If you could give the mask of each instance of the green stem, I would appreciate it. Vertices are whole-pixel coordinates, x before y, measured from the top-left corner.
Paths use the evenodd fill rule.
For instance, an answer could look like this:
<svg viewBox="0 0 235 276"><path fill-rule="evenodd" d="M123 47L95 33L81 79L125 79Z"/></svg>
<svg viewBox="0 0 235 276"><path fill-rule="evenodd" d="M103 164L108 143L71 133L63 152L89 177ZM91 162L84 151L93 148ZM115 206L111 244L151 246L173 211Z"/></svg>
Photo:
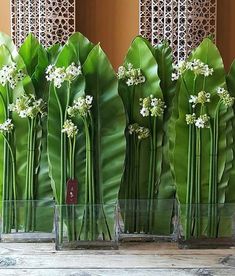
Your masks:
<svg viewBox="0 0 235 276"><path fill-rule="evenodd" d="M140 217L141 219L140 212L141 212L140 205L140 192L139 181L139 177L140 159L140 141L137 137L138 141L137 140L136 154L136 167L135 165L136 171L136 204L135 208L136 212L136 232L139 233L140 233Z"/></svg>
<svg viewBox="0 0 235 276"><path fill-rule="evenodd" d="M57 92L55 88L54 87L54 91L57 102L59 109L60 116L61 132L61 141L60 150L61 154L60 167L61 174L60 185L60 192L59 203L60 207L59 214L60 219L59 222L59 243L62 244L63 240L63 212L64 206L63 208L64 200L64 158L64 142L65 136L62 132L64 122L63 119L63 112L62 108Z"/></svg>
<svg viewBox="0 0 235 276"><path fill-rule="evenodd" d="M151 119L150 122L150 123L152 130L151 149L151 156L150 158L151 162L150 177L149 181L150 185L150 190L148 199L149 201L150 206L149 209L149 233L153 233L153 227L154 203L154 195L156 179L156 165L157 149L156 145L157 141L157 120L155 116L152 123Z"/></svg>
<svg viewBox="0 0 235 276"><path fill-rule="evenodd" d="M196 211L195 217L196 221L195 226L195 233L197 238L199 237L201 232L200 215L200 207L201 191L200 187L201 183L201 133L200 129L197 129L197 136L196 141L197 139L196 148L196 191L195 195Z"/></svg>
<svg viewBox="0 0 235 276"><path fill-rule="evenodd" d="M189 127L188 154L188 159L187 180L187 185L186 206L186 225L185 238L188 239L191 237L192 233L192 229L193 209L193 197L195 182L195 126L191 125ZM197 76L195 75L193 83L193 96L196 92L196 82ZM192 108L190 103L189 106L189 112L192 113ZM183 79L184 83L189 94L184 77Z"/></svg>
<svg viewBox="0 0 235 276"><path fill-rule="evenodd" d="M3 177L2 182L3 180L2 193L3 201L2 210L3 226L2 224L3 229L3 233L6 233L6 226L7 208L8 203L6 202L7 198L7 187L8 183L7 178L7 166L8 168L7 161L7 154L8 148L6 143L4 140L4 148L3 167ZM0 98L2 103L3 109L4 110L5 120L8 118L7 110L6 109L6 105L5 101L1 92L0 93Z"/></svg>
<svg viewBox="0 0 235 276"><path fill-rule="evenodd" d="M219 114L220 104L222 103L219 102L216 109L216 115L214 121L214 137L213 135L214 143L214 154L213 152L214 159L214 174L212 202L213 206L212 219L212 237L214 237L215 238L217 234L217 225L218 221L217 217L218 213L218 205L217 207L218 201L218 152L219 134L219 130L218 132L219 126Z"/></svg>
<svg viewBox="0 0 235 276"><path fill-rule="evenodd" d="M15 216L14 214L15 224L15 230L18 231L18 225L17 206L16 202L17 198L16 187L16 172L15 159L14 154L12 148L5 135L2 134L3 138L7 145L11 156L12 162L12 177L13 187L14 203L14 208Z"/></svg>

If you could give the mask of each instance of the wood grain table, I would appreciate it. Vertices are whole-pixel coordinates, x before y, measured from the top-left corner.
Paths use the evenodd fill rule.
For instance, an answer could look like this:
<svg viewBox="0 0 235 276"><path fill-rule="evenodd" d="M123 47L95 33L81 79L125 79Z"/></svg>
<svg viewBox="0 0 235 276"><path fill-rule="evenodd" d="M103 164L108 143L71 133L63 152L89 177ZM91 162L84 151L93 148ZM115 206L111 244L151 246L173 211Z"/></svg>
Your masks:
<svg viewBox="0 0 235 276"><path fill-rule="evenodd" d="M103 276L111 275L114 276L124 276L128 275L141 276L158 276L165 275L167 276L202 275L206 276L219 275L235 276L235 249L219 250L186 250L178 249L176 244L170 243L141 243L143 244L130 243L122 244L119 250L113 251L93 251L89 250L71 251L62 251L56 252L54 248L54 244L42 244L0 243L0 276L10 275L39 276Z"/></svg>

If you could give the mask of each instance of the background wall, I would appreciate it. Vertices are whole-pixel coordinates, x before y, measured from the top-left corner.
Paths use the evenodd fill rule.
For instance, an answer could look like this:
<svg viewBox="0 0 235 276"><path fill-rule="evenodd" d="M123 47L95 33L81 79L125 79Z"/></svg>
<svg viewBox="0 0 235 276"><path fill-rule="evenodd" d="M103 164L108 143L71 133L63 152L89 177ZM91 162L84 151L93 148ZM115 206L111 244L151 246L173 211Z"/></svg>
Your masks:
<svg viewBox="0 0 235 276"><path fill-rule="evenodd" d="M108 55L116 69L122 62L125 54L134 36L138 34L138 0L77 0L77 29L86 35L91 40L96 43L101 42L102 46ZM234 14L235 8L235 0L218 0L218 31L217 38L218 46L223 56L226 68L228 68L235 56L235 18ZM10 34L10 0L0 0L0 31Z"/></svg>
<svg viewBox="0 0 235 276"><path fill-rule="evenodd" d="M111 60L112 64L116 68L122 63L124 56L131 42L136 35L138 35L138 24L139 16L138 14L139 8L138 4L140 0L86 0L84 1L78 1L77 10L77 29L85 35L92 41L96 43L100 42L103 48Z"/></svg>
<svg viewBox="0 0 235 276"><path fill-rule="evenodd" d="M10 34L10 0L0 0L0 32L4 32L5 33Z"/></svg>
<svg viewBox="0 0 235 276"><path fill-rule="evenodd" d="M229 68L232 62L232 61L235 57L235 18L234 14L235 10L235 0L217 0L218 2L218 10L217 31L217 43L220 50L223 56L225 65L227 69Z"/></svg>

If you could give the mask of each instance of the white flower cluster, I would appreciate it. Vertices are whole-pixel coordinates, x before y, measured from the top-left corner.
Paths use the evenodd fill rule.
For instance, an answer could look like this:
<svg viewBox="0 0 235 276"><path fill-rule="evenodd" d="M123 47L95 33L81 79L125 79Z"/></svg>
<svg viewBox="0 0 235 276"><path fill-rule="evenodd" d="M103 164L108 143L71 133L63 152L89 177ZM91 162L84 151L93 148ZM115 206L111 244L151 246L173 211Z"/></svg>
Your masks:
<svg viewBox="0 0 235 276"><path fill-rule="evenodd" d="M202 91L197 94L199 95L191 95L189 101L189 103L191 103L193 108L195 108L197 104L199 104L203 105L210 102L211 98L211 94L209 93L204 92L206 91Z"/></svg>
<svg viewBox="0 0 235 276"><path fill-rule="evenodd" d="M65 81L67 81L71 82L77 78L78 76L82 74L81 67L81 65L75 65L75 63L70 64L67 68L63 67L57 67L54 65L49 65L47 68L46 73L46 77L47 81L53 82L55 86L55 87L60 88Z"/></svg>
<svg viewBox="0 0 235 276"><path fill-rule="evenodd" d="M158 98L154 98L153 95L150 95L150 96L143 99L140 99L140 103L141 107L140 114L144 117L152 116L153 117L158 117L162 116L166 107L165 103L162 99Z"/></svg>
<svg viewBox="0 0 235 276"><path fill-rule="evenodd" d="M74 138L77 134L78 133L78 129L76 125L70 120L69 119L65 121L63 126L62 133L63 133L67 134L68 138Z"/></svg>
<svg viewBox="0 0 235 276"><path fill-rule="evenodd" d="M13 130L14 126L11 119L7 119L4 123L0 124L0 133L9 133Z"/></svg>
<svg viewBox="0 0 235 276"><path fill-rule="evenodd" d="M78 115L83 116L81 117L86 117L89 111L92 107L93 97L89 95L85 96L82 96L75 100L73 104L73 106L68 108L68 113L70 117L74 117Z"/></svg>
<svg viewBox="0 0 235 276"><path fill-rule="evenodd" d="M13 112L15 112L22 118L34 118L39 115L44 116L46 115L45 110L46 106L45 102L41 99L39 99L37 100L34 95L28 95L24 94L17 98L15 103L9 105L9 110Z"/></svg>
<svg viewBox="0 0 235 276"><path fill-rule="evenodd" d="M12 90L13 89L16 87L17 83L23 80L25 76L25 74L21 71L23 70L18 70L17 67L16 63L13 63L13 65L7 65L3 66L0 70L0 83L3 87L4 86L9 83L10 86Z"/></svg>
<svg viewBox="0 0 235 276"><path fill-rule="evenodd" d="M230 96L230 93L229 95L228 91L221 87L217 88L217 93L220 98L222 102L225 106L229 107L233 106L235 98Z"/></svg>
<svg viewBox="0 0 235 276"><path fill-rule="evenodd" d="M194 123L196 127L200 129L201 128L209 128L210 126L210 117L206 114L201 115L197 118L195 113L191 114L186 114L186 121L188 125L193 125Z"/></svg>
<svg viewBox="0 0 235 276"><path fill-rule="evenodd" d="M125 80L127 85L130 86L135 86L144 83L146 79L143 75L140 68L136 69L135 69L131 63L128 63L126 67L122 66L119 67L117 75L118 79L122 79Z"/></svg>
<svg viewBox="0 0 235 276"><path fill-rule="evenodd" d="M148 138L150 136L150 132L149 129L138 125L136 122L135 124L133 124L129 125L128 130L129 130L129 134L132 135L137 135L137 137L140 141L141 140Z"/></svg>
<svg viewBox="0 0 235 276"><path fill-rule="evenodd" d="M208 77L213 74L214 70L208 66L209 65L204 63L198 59L194 59L194 60L188 62L184 61L180 61L178 65L173 65L174 69L174 73L172 75L172 80L178 80L178 79L183 73L187 71L191 71L196 75L202 75L206 77Z"/></svg>

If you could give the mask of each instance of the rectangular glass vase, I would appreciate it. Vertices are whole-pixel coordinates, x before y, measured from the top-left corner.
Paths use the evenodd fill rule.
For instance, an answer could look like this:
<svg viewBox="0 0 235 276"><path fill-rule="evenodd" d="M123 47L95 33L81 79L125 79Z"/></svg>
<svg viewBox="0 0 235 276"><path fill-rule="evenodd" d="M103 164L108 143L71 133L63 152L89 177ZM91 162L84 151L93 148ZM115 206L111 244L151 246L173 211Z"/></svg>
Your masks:
<svg viewBox="0 0 235 276"><path fill-rule="evenodd" d="M120 200L119 203L118 228L118 232L119 242L171 242L176 241L178 232L177 229L178 224L177 221L177 208L176 201L173 199L138 200Z"/></svg>
<svg viewBox="0 0 235 276"><path fill-rule="evenodd" d="M193 204L189 205L183 204L179 204L179 228L178 236L179 234L178 242L179 248L190 249L207 249L226 248L230 248L235 246L235 204L229 204Z"/></svg>
<svg viewBox="0 0 235 276"><path fill-rule="evenodd" d="M52 242L55 240L54 225L54 202L51 200L40 201L38 200L33 201L19 200L14 201L5 201L1 202L1 215L0 219L1 237L1 242L28 243Z"/></svg>
<svg viewBox="0 0 235 276"><path fill-rule="evenodd" d="M105 204L79 204L75 205L55 205L56 245L56 250L68 250L91 249L118 249L118 241L116 229L117 229L116 225L117 209L116 204L105 205Z"/></svg>

